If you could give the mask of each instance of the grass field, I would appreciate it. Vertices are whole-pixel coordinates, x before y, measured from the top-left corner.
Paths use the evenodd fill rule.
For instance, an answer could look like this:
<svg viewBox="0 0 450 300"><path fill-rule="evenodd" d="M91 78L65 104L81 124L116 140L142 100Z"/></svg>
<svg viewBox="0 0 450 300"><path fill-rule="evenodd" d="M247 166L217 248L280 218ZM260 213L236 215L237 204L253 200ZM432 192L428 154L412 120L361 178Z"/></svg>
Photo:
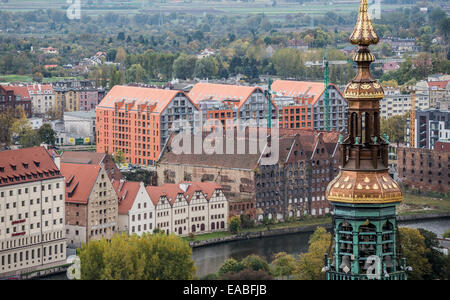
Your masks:
<svg viewBox="0 0 450 300"><path fill-rule="evenodd" d="M90 6L86 2L82 0L81 13L92 16L98 15L104 13L129 14L133 15L138 13L142 10L152 13L156 13L160 12L164 13L179 12L198 14L210 13L215 14L230 14L239 15L256 14L263 13L270 16L280 16L299 13L322 15L330 11L338 13L346 13L356 11L359 6L359 1L355 0L355 3L341 3L329 4L329 1L318 1L301 4L297 3L278 1L276 6L272 7L272 0L256 0L253 3L232 1L211 2L204 0L195 0L190 2L181 0L168 0L163 3L151 2L144 0L116 1L106 0L99 4L94 0ZM0 9L8 11L27 11L46 8L66 10L69 5L66 0L9 0L8 3L0 3ZM382 4L382 10L392 10L401 7L409 7L412 5Z"/></svg>
<svg viewBox="0 0 450 300"><path fill-rule="evenodd" d="M0 75L0 83L3 82L12 82L17 83L15 82L28 83L32 83L33 81L32 76L30 75ZM72 79L82 79L82 77L52 77L50 78L44 78L43 81L45 83L55 82L58 81Z"/></svg>
<svg viewBox="0 0 450 300"><path fill-rule="evenodd" d="M398 215L407 215L423 213L450 213L450 198L435 198L416 195L404 193L403 198L404 196L403 202L399 205L398 210Z"/></svg>

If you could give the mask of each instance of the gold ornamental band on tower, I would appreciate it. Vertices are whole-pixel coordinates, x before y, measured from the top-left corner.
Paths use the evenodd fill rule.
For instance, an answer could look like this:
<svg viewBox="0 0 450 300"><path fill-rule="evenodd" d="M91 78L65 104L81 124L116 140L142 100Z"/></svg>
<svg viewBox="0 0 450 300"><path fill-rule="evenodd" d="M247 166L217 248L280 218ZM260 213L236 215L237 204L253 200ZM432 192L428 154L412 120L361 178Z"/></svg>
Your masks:
<svg viewBox="0 0 450 300"><path fill-rule="evenodd" d="M368 46L372 44L377 44L379 40L378 36L375 32L369 15L368 8L368 0L361 0L357 23L349 39L352 44L357 45L363 45Z"/></svg>

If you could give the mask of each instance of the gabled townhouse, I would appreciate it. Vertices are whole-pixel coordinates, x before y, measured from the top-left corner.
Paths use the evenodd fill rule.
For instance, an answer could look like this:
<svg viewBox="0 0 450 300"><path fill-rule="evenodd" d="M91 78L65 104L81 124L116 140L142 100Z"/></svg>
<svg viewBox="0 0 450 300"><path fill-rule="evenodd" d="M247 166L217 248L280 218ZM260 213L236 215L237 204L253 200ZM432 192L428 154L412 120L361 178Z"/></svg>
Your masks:
<svg viewBox="0 0 450 300"><path fill-rule="evenodd" d="M119 216L119 232L125 232L131 235L131 234L135 233L140 236L144 233L152 233L155 227L155 206L150 197L143 183L144 182L134 182L122 180L113 180L113 185L119 199L119 206L118 210Z"/></svg>
<svg viewBox="0 0 450 300"><path fill-rule="evenodd" d="M118 197L108 176L104 168L99 165L89 164L61 163L61 171L65 178L66 200L66 231L68 246L78 248L84 243L88 244L90 240L96 240L104 238L109 239L118 231Z"/></svg>
<svg viewBox="0 0 450 300"><path fill-rule="evenodd" d="M155 223L155 227L169 235L172 231L171 229L172 217L172 208L171 203L173 199L177 197L177 192L175 191L166 190L164 187L145 187L148 193L155 206L155 216L156 220Z"/></svg>

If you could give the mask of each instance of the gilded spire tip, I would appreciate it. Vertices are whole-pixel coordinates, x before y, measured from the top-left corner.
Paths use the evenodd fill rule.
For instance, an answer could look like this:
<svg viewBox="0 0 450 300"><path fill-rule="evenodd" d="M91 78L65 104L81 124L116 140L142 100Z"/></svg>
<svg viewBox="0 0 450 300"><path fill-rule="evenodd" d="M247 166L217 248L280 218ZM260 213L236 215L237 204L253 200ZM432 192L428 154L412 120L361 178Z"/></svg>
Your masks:
<svg viewBox="0 0 450 300"><path fill-rule="evenodd" d="M351 43L355 45L368 46L372 44L377 44L379 40L378 36L375 32L369 15L368 4L368 0L361 0L357 23L349 39Z"/></svg>

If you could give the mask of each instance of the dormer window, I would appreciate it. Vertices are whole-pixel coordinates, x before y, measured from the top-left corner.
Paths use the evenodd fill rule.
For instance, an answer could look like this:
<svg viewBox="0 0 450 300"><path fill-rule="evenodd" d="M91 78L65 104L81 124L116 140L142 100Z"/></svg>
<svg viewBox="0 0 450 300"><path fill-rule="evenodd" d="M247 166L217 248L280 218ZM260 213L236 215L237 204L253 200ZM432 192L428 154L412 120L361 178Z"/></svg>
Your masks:
<svg viewBox="0 0 450 300"><path fill-rule="evenodd" d="M13 171L17 170L16 169L16 166L14 165L10 165Z"/></svg>

